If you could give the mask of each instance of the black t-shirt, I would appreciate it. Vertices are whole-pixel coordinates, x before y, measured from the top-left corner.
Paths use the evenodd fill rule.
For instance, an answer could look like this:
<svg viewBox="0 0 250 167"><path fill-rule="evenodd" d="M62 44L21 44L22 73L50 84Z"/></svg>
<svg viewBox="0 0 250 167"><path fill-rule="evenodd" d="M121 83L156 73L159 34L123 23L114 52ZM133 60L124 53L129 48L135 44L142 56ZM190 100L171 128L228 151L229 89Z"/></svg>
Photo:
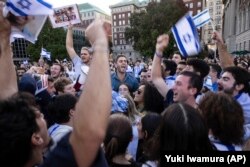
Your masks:
<svg viewBox="0 0 250 167"><path fill-rule="evenodd" d="M56 147L53 151L49 153L47 157L44 161L44 163L39 167L77 167L77 165L72 148L69 142L69 139L70 133L69 133L63 137L58 143ZM93 163L92 167L108 167L108 166L107 162L101 147L97 154L95 161ZM84 156L83 154L82 156Z"/></svg>
<svg viewBox="0 0 250 167"><path fill-rule="evenodd" d="M138 167L136 163L135 162L131 162L131 164L125 164L127 165L123 164L119 164L112 162L110 165L110 167Z"/></svg>
<svg viewBox="0 0 250 167"><path fill-rule="evenodd" d="M173 91L171 88L167 93L166 96L164 103L164 108L166 108L170 105L174 103L173 100L173 94L174 96Z"/></svg>

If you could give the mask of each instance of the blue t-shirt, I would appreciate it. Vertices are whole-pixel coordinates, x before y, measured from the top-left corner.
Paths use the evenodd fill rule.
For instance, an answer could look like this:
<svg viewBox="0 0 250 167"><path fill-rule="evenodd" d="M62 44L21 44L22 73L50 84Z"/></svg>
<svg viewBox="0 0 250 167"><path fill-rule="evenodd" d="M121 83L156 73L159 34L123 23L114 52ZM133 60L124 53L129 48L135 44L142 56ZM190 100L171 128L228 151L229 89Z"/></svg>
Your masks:
<svg viewBox="0 0 250 167"><path fill-rule="evenodd" d="M127 84L129 88L129 89L131 92L135 92L138 89L139 85L138 81L132 74L128 73L125 74L125 76L124 81L120 81L120 80L117 75L118 74L114 73L111 75L112 89L117 92L118 92L119 86L123 83Z"/></svg>

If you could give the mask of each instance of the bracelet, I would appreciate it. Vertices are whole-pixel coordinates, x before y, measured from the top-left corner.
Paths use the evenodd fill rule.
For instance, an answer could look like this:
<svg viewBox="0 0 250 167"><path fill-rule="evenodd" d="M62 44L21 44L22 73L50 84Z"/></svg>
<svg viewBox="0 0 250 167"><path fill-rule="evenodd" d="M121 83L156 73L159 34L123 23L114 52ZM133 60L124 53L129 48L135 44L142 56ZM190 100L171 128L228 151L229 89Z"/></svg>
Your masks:
<svg viewBox="0 0 250 167"><path fill-rule="evenodd" d="M155 52L155 55L160 58L164 57L163 56L163 55L157 52Z"/></svg>

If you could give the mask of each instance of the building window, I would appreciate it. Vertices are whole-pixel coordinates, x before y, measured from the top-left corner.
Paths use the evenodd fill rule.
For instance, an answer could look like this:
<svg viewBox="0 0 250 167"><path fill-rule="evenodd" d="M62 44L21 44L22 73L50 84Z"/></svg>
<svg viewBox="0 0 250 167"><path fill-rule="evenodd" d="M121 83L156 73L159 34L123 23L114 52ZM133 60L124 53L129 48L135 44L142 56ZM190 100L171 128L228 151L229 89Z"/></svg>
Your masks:
<svg viewBox="0 0 250 167"><path fill-rule="evenodd" d="M114 32L116 32L116 28L114 28Z"/></svg>
<svg viewBox="0 0 250 167"><path fill-rule="evenodd" d="M125 18L125 14L122 14L122 18Z"/></svg>
<svg viewBox="0 0 250 167"><path fill-rule="evenodd" d="M184 5L188 8L190 6L187 4Z"/></svg>
<svg viewBox="0 0 250 167"><path fill-rule="evenodd" d="M119 14L119 20L121 18L121 14Z"/></svg>
<svg viewBox="0 0 250 167"><path fill-rule="evenodd" d="M124 51L126 48L126 46L124 46Z"/></svg>
<svg viewBox="0 0 250 167"><path fill-rule="evenodd" d="M123 40L123 44L126 44L126 40ZM124 49L126 49L126 46L124 46Z"/></svg>
<svg viewBox="0 0 250 167"><path fill-rule="evenodd" d="M116 15L113 15L113 19L116 20Z"/></svg>
<svg viewBox="0 0 250 167"><path fill-rule="evenodd" d="M132 16L131 15L131 13L128 13L128 17Z"/></svg>
<svg viewBox="0 0 250 167"><path fill-rule="evenodd" d="M118 38L117 37L117 34L114 34L114 39Z"/></svg>
<svg viewBox="0 0 250 167"><path fill-rule="evenodd" d="M198 2L197 5L197 7L201 7L201 2Z"/></svg>
<svg viewBox="0 0 250 167"><path fill-rule="evenodd" d="M125 20L123 20L123 25L125 25Z"/></svg>
<svg viewBox="0 0 250 167"><path fill-rule="evenodd" d="M115 27L116 25L116 21L115 20L113 24L114 24Z"/></svg>
<svg viewBox="0 0 250 167"><path fill-rule="evenodd" d="M121 42L124 41L120 39L120 45L124 44Z"/></svg>
<svg viewBox="0 0 250 167"><path fill-rule="evenodd" d="M114 40L114 44L117 45L117 40Z"/></svg>
<svg viewBox="0 0 250 167"><path fill-rule="evenodd" d="M121 21L119 21L119 25L121 25Z"/></svg>
<svg viewBox="0 0 250 167"><path fill-rule="evenodd" d="M193 6L193 3L190 3L189 5L189 9L190 7L192 10Z"/></svg>
<svg viewBox="0 0 250 167"><path fill-rule="evenodd" d="M202 10L197 10L197 13L200 13L201 11Z"/></svg>

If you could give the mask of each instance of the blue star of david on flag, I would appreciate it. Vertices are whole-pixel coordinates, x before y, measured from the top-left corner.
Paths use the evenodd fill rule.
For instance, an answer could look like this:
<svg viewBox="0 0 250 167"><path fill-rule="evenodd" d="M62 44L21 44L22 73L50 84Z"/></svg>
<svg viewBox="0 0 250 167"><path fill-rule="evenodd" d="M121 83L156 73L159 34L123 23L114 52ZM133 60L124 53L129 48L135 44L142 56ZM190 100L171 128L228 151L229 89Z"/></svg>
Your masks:
<svg viewBox="0 0 250 167"><path fill-rule="evenodd" d="M187 35L186 33L183 37L184 42L187 43L191 42L192 37L191 36L191 35L187 33Z"/></svg>
<svg viewBox="0 0 250 167"><path fill-rule="evenodd" d="M31 15L29 16L36 15L48 15L53 14L53 12L52 5L44 0L7 0L6 3L7 10L14 14L16 16L26 16Z"/></svg>
<svg viewBox="0 0 250 167"><path fill-rule="evenodd" d="M187 14L177 22L171 29L175 39L180 52L185 57L199 54L199 53L201 50L201 45L200 45L198 33L196 27L190 14Z"/></svg>
<svg viewBox="0 0 250 167"><path fill-rule="evenodd" d="M31 3L27 0L21 0L17 2L21 7L23 9L31 10L30 9Z"/></svg>

